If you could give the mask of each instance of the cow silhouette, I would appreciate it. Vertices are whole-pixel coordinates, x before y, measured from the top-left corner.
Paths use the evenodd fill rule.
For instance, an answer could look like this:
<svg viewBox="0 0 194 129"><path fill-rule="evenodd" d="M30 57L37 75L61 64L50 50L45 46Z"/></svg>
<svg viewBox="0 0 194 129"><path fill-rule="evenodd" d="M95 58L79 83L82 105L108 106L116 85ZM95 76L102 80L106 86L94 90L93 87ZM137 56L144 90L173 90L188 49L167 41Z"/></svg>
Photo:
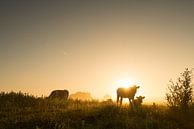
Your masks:
<svg viewBox="0 0 194 129"><path fill-rule="evenodd" d="M144 96L138 96L138 98L137 96L135 100L134 98L134 107L138 108L139 107L140 107L142 103L144 98L146 97Z"/></svg>
<svg viewBox="0 0 194 129"><path fill-rule="evenodd" d="M55 90L53 91L52 91L48 98L51 99L60 99L67 100L69 95L69 91L67 90Z"/></svg>
<svg viewBox="0 0 194 129"><path fill-rule="evenodd" d="M141 86L138 86L134 85L134 86L127 88L118 88L117 91L117 106L120 101L120 105L122 105L122 102L123 98L128 98L129 100L129 102L132 108L133 105L134 97L137 91L137 89Z"/></svg>

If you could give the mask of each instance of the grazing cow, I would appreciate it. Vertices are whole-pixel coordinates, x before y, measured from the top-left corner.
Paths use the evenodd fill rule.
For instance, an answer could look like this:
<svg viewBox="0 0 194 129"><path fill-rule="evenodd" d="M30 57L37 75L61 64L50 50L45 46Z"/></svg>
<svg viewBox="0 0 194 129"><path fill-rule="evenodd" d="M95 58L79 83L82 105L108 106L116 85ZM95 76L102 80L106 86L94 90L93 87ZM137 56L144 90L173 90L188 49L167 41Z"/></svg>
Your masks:
<svg viewBox="0 0 194 129"><path fill-rule="evenodd" d="M128 98L131 106L131 108L134 100L134 97L137 91L137 89L141 86L138 86L134 85L134 86L127 88L118 88L117 91L117 105L120 100L120 105L122 105L122 102L123 98Z"/></svg>
<svg viewBox="0 0 194 129"><path fill-rule="evenodd" d="M69 91L67 90L54 90L54 92L53 90L49 96L50 99L62 99L67 100L69 95Z"/></svg>
<svg viewBox="0 0 194 129"><path fill-rule="evenodd" d="M135 100L134 98L134 105L136 108L141 106L142 103L144 98L146 97L144 96L139 96L138 98L137 96Z"/></svg>

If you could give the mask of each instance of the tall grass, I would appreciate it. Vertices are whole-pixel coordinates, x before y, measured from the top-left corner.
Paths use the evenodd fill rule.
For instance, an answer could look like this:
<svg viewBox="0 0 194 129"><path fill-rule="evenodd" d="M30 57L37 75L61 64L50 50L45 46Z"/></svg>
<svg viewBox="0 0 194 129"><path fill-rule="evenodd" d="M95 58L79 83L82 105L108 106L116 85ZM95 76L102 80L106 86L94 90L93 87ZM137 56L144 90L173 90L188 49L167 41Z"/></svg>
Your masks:
<svg viewBox="0 0 194 129"><path fill-rule="evenodd" d="M140 108L135 110L134 111L130 110L128 106L118 107L115 103L111 102L100 102L96 100L92 101L87 101L71 100L65 101L54 99L56 100L50 100L46 98L38 98L28 94L22 93L21 92L17 93L13 92L7 93L2 92L0 95L0 128L3 129L194 129L194 123L193 125L194 117L194 109L191 109L187 114L183 114L178 112L174 112L166 107L165 106L149 105L144 105Z"/></svg>

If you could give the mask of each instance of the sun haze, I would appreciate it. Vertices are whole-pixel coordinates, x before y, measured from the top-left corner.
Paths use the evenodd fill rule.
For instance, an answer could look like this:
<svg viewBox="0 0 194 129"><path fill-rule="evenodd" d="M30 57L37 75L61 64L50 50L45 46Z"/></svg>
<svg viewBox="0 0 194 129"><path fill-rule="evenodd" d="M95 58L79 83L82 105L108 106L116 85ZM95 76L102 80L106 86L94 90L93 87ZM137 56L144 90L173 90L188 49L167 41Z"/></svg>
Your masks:
<svg viewBox="0 0 194 129"><path fill-rule="evenodd" d="M78 91L90 92L93 98L100 99L105 95L111 95L114 101L116 98L116 89L119 87L126 87L135 84L140 86L136 94L146 96L145 101L164 101L167 84L170 78L176 78L186 67L191 68L194 66L194 35L194 2L192 1L132 1L100 1L102 0L93 1L89 0L83 1L78 0L74 1L61 1L55 2L50 0L46 1L29 1L21 0L20 2L0 1L0 8L0 91L18 91L27 92L39 96L43 95L48 96L51 91L55 89L68 89L70 93L74 93Z"/></svg>

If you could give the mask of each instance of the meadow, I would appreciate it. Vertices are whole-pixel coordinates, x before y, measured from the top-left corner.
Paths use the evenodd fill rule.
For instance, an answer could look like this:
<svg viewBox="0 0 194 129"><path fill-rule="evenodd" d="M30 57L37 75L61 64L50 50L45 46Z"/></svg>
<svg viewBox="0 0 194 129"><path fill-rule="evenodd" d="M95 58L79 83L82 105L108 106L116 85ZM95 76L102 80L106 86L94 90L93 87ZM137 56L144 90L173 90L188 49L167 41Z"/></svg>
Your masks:
<svg viewBox="0 0 194 129"><path fill-rule="evenodd" d="M118 107L115 102L109 101L105 101L101 102L97 100L87 101L73 100L69 100L65 101L54 99L53 101L43 97L35 97L35 96L20 92L8 92L10 93L0 92L0 129L194 129L194 105L186 112L181 112L170 109L167 106L154 104L152 105L142 105L142 107L134 110L131 110L128 105Z"/></svg>

